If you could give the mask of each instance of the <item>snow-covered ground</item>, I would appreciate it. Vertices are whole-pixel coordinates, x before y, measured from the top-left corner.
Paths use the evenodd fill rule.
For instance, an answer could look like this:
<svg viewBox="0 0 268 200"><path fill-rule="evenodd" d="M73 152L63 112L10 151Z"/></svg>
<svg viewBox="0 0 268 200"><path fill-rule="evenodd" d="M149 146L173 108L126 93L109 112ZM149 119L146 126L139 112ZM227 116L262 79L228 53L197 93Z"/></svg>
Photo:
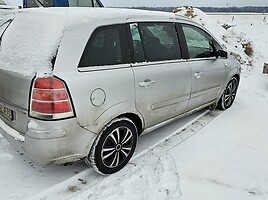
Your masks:
<svg viewBox="0 0 268 200"><path fill-rule="evenodd" d="M0 199L14 200L23 199L61 199L82 200L86 199L95 200L188 200L253 200L268 199L268 149L267 118L266 114L268 110L268 75L262 74L262 69L264 62L268 62L267 43L268 24L261 15L216 15L208 16L196 9L194 20L204 25L217 36L221 43L225 45L232 53L238 57L243 65L242 75L240 85L235 103L229 110L222 112L216 110L210 112L202 111L173 123L141 138L136 155L124 169L117 173L109 176L101 176L81 163L71 166L59 166L49 167L36 165L17 153L6 140L0 137ZM246 55L241 43L252 43L254 52L252 58ZM223 23L231 26L227 30L222 28Z"/></svg>

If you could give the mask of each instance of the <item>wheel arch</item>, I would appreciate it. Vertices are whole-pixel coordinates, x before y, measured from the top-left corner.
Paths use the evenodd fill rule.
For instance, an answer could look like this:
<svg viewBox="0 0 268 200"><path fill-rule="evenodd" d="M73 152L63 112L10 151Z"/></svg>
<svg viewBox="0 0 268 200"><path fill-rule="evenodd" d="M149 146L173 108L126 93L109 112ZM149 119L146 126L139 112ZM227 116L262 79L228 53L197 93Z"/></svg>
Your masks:
<svg viewBox="0 0 268 200"><path fill-rule="evenodd" d="M237 78L238 81L240 81L240 77L241 69L237 67L233 67L233 68L228 74L228 83L231 79L232 78L234 77Z"/></svg>
<svg viewBox="0 0 268 200"><path fill-rule="evenodd" d="M232 76L235 77L238 81L239 84L240 80L240 75L239 74L236 74Z"/></svg>
<svg viewBox="0 0 268 200"><path fill-rule="evenodd" d="M140 116L134 113L126 113L119 115L117 118L125 117L131 120L136 126L138 132L138 136L140 136L144 129L143 121Z"/></svg>
<svg viewBox="0 0 268 200"><path fill-rule="evenodd" d="M118 104L111 107L104 112L89 126L85 127L87 129L93 132L94 133L99 134L104 127L116 118L125 117L129 119L136 125L138 133L138 135L140 135L144 129L145 125L144 118L141 113L137 111L134 103L128 102L123 102Z"/></svg>

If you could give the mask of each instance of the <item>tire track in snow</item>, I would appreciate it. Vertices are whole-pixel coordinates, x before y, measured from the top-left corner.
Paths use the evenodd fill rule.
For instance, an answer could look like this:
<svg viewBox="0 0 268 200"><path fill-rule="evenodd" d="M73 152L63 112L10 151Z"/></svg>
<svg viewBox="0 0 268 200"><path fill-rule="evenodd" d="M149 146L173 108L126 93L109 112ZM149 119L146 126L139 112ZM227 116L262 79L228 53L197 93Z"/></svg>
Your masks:
<svg viewBox="0 0 268 200"><path fill-rule="evenodd" d="M68 199L77 200L86 198L95 199L109 199L111 192L106 193L103 191L114 189L114 196L110 197L112 199L123 199L127 197L129 198L129 192L133 193L136 199L151 199L145 191L149 190L152 188L158 188L154 192L154 197L158 196L165 199L174 199L175 195L178 199L181 194L179 182L179 178L173 158L166 153L169 149L173 148L191 137L207 124L217 117L222 112L218 111L213 111L203 110L198 115L194 115L185 123L175 129L167 126L156 130L162 132L166 130L172 130L169 134L157 141L156 141L148 147L144 148L144 144L139 144L142 148L137 150L138 153L131 159L129 163L124 169L117 173L109 176L102 176L98 174L92 169L90 168L59 184L46 190L40 194L31 198L32 200L39 199L45 200L54 199L60 200L63 199ZM154 131L143 136L145 141L145 142L154 138ZM154 177L158 177L158 180L150 180ZM167 149L165 152L162 152L163 147ZM150 165L151 162L156 163L154 166ZM171 191L175 191L171 197ZM166 180L165 177L171 177ZM142 181L144 184L138 184ZM165 176L161 176L161 174L165 174ZM146 185L147 188L142 188ZM166 184L169 182L173 184ZM171 168L167 166L172 166Z"/></svg>

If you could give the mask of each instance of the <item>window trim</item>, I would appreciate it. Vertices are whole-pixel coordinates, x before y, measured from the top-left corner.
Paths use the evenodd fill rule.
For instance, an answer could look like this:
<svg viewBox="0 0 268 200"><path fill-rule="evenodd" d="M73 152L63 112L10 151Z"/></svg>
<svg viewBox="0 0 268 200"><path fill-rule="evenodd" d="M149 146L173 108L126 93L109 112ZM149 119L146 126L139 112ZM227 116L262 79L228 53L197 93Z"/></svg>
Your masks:
<svg viewBox="0 0 268 200"><path fill-rule="evenodd" d="M130 51L130 57L131 57L130 61L132 64L135 63L142 63L146 62L147 64L148 62L146 58L146 55L143 43L143 38L141 37L141 33L139 27L139 22L130 22L132 23L127 23L128 35L128 39ZM130 25L132 24L137 24L138 28L138 30L141 40L141 44L143 49L143 53L145 60L144 58L144 62L138 62L136 62L135 54L134 45L133 46L134 42L132 36Z"/></svg>
<svg viewBox="0 0 268 200"><path fill-rule="evenodd" d="M189 53L187 44L184 32L182 28L182 24L180 23L175 23L175 26L177 31L177 35L179 40L181 51L182 60L183 59L189 59Z"/></svg>
<svg viewBox="0 0 268 200"><path fill-rule="evenodd" d="M118 68L127 67L126 65L130 66L130 56L128 39L127 34L127 27L125 23L121 23L119 24L112 24L96 27L93 31L91 35L90 35L86 45L85 46L83 50L83 52L79 60L78 67L78 71L88 71L95 70L93 71L99 70L103 70L108 69L106 70ZM109 65L105 65L87 66L80 66L81 61L83 56L87 49L91 46L94 41L95 37L100 31L107 30L107 28L112 28L116 26L119 31L119 36L121 52L122 59L122 63Z"/></svg>

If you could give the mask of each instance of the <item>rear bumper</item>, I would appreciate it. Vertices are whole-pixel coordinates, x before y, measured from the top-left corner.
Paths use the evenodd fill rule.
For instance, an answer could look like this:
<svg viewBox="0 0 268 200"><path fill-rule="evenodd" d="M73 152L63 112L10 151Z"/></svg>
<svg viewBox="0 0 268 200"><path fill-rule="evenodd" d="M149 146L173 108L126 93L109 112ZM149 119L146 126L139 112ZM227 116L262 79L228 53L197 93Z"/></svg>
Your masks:
<svg viewBox="0 0 268 200"><path fill-rule="evenodd" d="M32 160L40 164L63 164L77 161L82 159L86 157L96 136L95 134L79 126L75 118L62 121L49 122L37 121L32 121L28 124L28 128L24 136L19 133L7 125L1 120L0 123L0 132L3 136L6 139L21 153L22 153Z"/></svg>

